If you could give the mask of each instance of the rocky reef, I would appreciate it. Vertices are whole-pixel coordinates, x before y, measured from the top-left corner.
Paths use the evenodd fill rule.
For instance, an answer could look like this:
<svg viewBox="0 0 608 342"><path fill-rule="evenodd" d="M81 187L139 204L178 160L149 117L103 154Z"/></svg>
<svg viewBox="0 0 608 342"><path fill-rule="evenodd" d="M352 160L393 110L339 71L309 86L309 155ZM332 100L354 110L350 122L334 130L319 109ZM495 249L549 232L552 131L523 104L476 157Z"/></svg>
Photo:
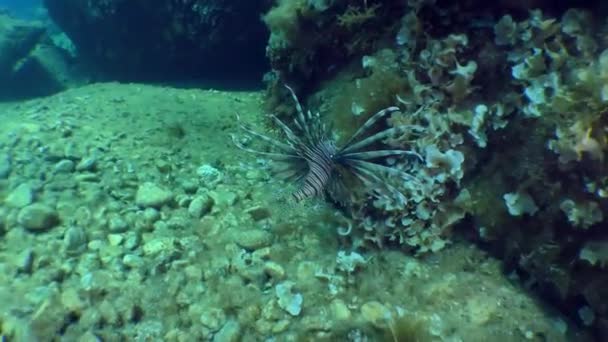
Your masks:
<svg viewBox="0 0 608 342"><path fill-rule="evenodd" d="M46 98L0 105L0 212L0 285L0 323L0 338L25 341L48 338L75 340L259 341L274 336L278 340L360 341L389 340L608 341L608 52L608 5L595 1L568 2L553 0L450 1L446 0L278 0L272 1L166 0L153 3L142 0L44 0L51 17L65 33L60 40L44 25L0 15L0 89L10 94L32 80L49 81L55 92L71 85L56 73L28 72L54 69L39 56L46 48L64 55L63 62L85 62L102 77L117 80L187 81L205 77L241 78L265 76L266 92L232 92L120 83L91 84ZM334 146L348 146L352 135L372 143L359 145L376 167L399 171L369 176L391 191L378 191L360 176L342 179L353 195L340 201L317 195L294 204L285 200L295 185L279 181L268 157L273 148L258 149L253 136L289 151L298 141L289 134L310 134L294 116L310 116ZM241 148L262 152L255 158L230 144L230 135ZM240 137L234 111L248 134Z"/></svg>
<svg viewBox="0 0 608 342"><path fill-rule="evenodd" d="M202 76L219 75L235 77L260 77L267 64L264 55L265 27L259 20L260 13L264 10L265 0L246 1L166 0L150 5L149 1L141 0L134 1L114 0L101 1L57 0L44 0L51 17L70 38L83 58L108 76L114 79L133 80L137 79L174 80L192 79Z"/></svg>
<svg viewBox="0 0 608 342"><path fill-rule="evenodd" d="M49 33L47 25L40 21L18 19L14 17L7 11L0 11L0 99L13 99L25 97L40 96L52 94L77 84L81 83L77 74L74 70L73 59L65 49L56 44L60 38Z"/></svg>
<svg viewBox="0 0 608 342"><path fill-rule="evenodd" d="M348 137L361 122L380 109L396 104L403 108L385 123L389 126L411 125L421 128L415 133L385 140L388 145L415 151L422 157L419 161L393 160L394 164L418 177L422 186L393 180L409 200L383 196L361 199L350 236L355 246L371 244L402 246L419 254L443 249L458 232L475 240L506 261L529 287L536 290L581 324L592 327L600 337L608 333L608 311L605 299L608 234L605 230L607 209L608 95L608 54L606 6L593 2L581 2L578 8L569 8L562 3L547 1L531 3L504 1L497 7L479 1L455 2L426 0L399 2L375 1L301 1L280 1L263 17L271 32L268 50L273 71L269 88L269 107L280 115L294 115L281 84L289 83L336 128L336 135Z"/></svg>

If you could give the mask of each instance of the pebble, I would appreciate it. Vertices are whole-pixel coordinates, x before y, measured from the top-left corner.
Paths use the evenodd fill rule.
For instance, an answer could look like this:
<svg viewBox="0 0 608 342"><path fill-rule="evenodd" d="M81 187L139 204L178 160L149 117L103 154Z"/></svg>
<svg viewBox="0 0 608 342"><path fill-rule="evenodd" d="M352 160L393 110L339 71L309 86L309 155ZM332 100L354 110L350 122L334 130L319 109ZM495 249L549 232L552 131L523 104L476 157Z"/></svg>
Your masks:
<svg viewBox="0 0 608 342"><path fill-rule="evenodd" d="M76 166L76 170L79 171L94 171L96 167L97 159L94 157L89 157L82 159Z"/></svg>
<svg viewBox="0 0 608 342"><path fill-rule="evenodd" d="M159 211L153 208L146 208L143 212L143 217L146 222L152 223L160 219L160 215Z"/></svg>
<svg viewBox="0 0 608 342"><path fill-rule="evenodd" d="M144 254L149 255L154 255L164 251L173 250L176 239L172 237L160 237L162 238L157 238L149 241L144 244L143 248Z"/></svg>
<svg viewBox="0 0 608 342"><path fill-rule="evenodd" d="M198 181L195 179L185 179L187 180L183 180L181 184L182 189L187 193L191 194L196 192L198 189Z"/></svg>
<svg viewBox="0 0 608 342"><path fill-rule="evenodd" d="M75 167L75 166L74 162L68 159L63 159L56 163L54 167L55 172L60 173L70 173L74 171Z"/></svg>
<svg viewBox="0 0 608 342"><path fill-rule="evenodd" d="M294 288L295 284L290 281L285 281L275 286L275 293L278 300L278 305L284 310L288 313L293 316L298 316L301 312L302 308L303 298L302 294L295 292Z"/></svg>
<svg viewBox="0 0 608 342"><path fill-rule="evenodd" d="M109 220L108 224L108 228L111 233L120 233L124 232L128 230L128 224L125 220L118 216L114 216Z"/></svg>
<svg viewBox="0 0 608 342"><path fill-rule="evenodd" d="M50 229L59 223L59 218L54 209L46 205L35 203L22 208L19 212L17 219L18 223L28 230L36 232Z"/></svg>
<svg viewBox="0 0 608 342"><path fill-rule="evenodd" d="M155 184L150 182L146 182L139 186L136 195L136 204L141 207L149 207L158 208L168 203L173 199L173 195L170 191L163 188Z"/></svg>
<svg viewBox="0 0 608 342"><path fill-rule="evenodd" d="M35 255L34 254L34 250L31 248L27 248L20 253L18 259L18 263L17 267L19 270L21 272L29 274L31 273L33 269L34 259Z"/></svg>
<svg viewBox="0 0 608 342"><path fill-rule="evenodd" d="M104 247L104 243L100 240L96 239L97 240L92 240L87 244L88 248L89 249L93 251L98 251Z"/></svg>
<svg viewBox="0 0 608 342"><path fill-rule="evenodd" d="M211 188L221 181L223 177L222 176L221 172L212 166L208 164L203 164L198 168L196 173L199 177L202 184L203 185L209 188Z"/></svg>
<svg viewBox="0 0 608 342"><path fill-rule="evenodd" d="M133 254L127 254L123 257L122 261L125 266L129 267L134 269L144 267L145 263L143 258L137 255Z"/></svg>
<svg viewBox="0 0 608 342"><path fill-rule="evenodd" d="M210 191L209 194L213 201L214 207L214 211L220 211L223 209L233 206L236 202L238 197L236 193L225 189L217 189L219 190Z"/></svg>
<svg viewBox="0 0 608 342"><path fill-rule="evenodd" d="M110 246L117 246L121 244L124 240L124 236L121 234L108 234L107 238Z"/></svg>
<svg viewBox="0 0 608 342"><path fill-rule="evenodd" d="M73 312L80 313L86 308L87 304L83 299L81 299L77 289L68 287L67 287L61 292L60 301L63 306Z"/></svg>
<svg viewBox="0 0 608 342"><path fill-rule="evenodd" d="M387 322L391 317L391 311L384 305L376 301L371 301L363 304L360 309L362 318L367 322L373 325L378 328L386 327Z"/></svg>
<svg viewBox="0 0 608 342"><path fill-rule="evenodd" d="M138 235L134 232L130 232L126 234L125 242L124 243L124 247L129 250L133 250L139 246L140 239Z"/></svg>
<svg viewBox="0 0 608 342"><path fill-rule="evenodd" d="M347 321L351 319L352 315L348 307L343 300L339 299L335 299L330 303L330 308L333 318L338 321Z"/></svg>
<svg viewBox="0 0 608 342"><path fill-rule="evenodd" d="M279 264L275 262L269 261L264 263L264 272L271 277L275 279L280 280L284 279L286 274L284 268Z"/></svg>
<svg viewBox="0 0 608 342"><path fill-rule="evenodd" d="M255 206L247 209L245 209L245 213L249 214L251 216L254 221L259 221L270 217L271 213L269 209L261 206Z"/></svg>
<svg viewBox="0 0 608 342"><path fill-rule="evenodd" d="M34 192L30 185L26 183L22 183L14 189L8 195L5 200L5 204L10 207L17 208L22 208L26 206L32 204L34 196Z"/></svg>
<svg viewBox="0 0 608 342"><path fill-rule="evenodd" d="M195 196L192 200L188 208L188 212L192 217L197 219L201 217L210 211L213 204L213 200L208 196Z"/></svg>
<svg viewBox="0 0 608 342"><path fill-rule="evenodd" d="M213 308L209 308L202 313L199 319L201 324L206 327L213 331L217 331L224 323L226 319L226 315L221 309Z"/></svg>
<svg viewBox="0 0 608 342"><path fill-rule="evenodd" d="M213 337L213 342L236 342L241 340L241 327L239 323L234 320L228 320L224 325Z"/></svg>
<svg viewBox="0 0 608 342"><path fill-rule="evenodd" d="M0 153L0 179L7 178L9 175L11 171L11 160L9 155L5 153Z"/></svg>
<svg viewBox="0 0 608 342"><path fill-rule="evenodd" d="M81 227L73 226L67 229L64 234L63 242L65 250L69 254L77 254L83 251L86 247L87 242L86 239L86 235L84 231Z"/></svg>
<svg viewBox="0 0 608 342"><path fill-rule="evenodd" d="M253 229L240 232L237 236L235 242L240 246L247 249L253 250L258 249L269 246L272 242L272 234L267 231L259 229Z"/></svg>

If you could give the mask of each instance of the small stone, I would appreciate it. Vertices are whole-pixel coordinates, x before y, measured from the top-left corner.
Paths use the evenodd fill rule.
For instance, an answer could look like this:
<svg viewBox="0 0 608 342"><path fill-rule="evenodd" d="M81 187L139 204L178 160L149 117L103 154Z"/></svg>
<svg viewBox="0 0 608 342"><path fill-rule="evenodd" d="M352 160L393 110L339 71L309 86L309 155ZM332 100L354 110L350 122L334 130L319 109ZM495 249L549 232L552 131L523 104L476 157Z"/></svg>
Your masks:
<svg viewBox="0 0 608 342"><path fill-rule="evenodd" d="M103 340L92 332L93 331L88 330L82 335L78 338L78 341L83 342L98 342Z"/></svg>
<svg viewBox="0 0 608 342"><path fill-rule="evenodd" d="M151 207L158 208L168 203L173 199L173 195L170 191L163 188L155 184L150 182L146 182L139 187L136 194L136 204L142 207Z"/></svg>
<svg viewBox="0 0 608 342"><path fill-rule="evenodd" d="M155 162L155 164L158 170L162 173L167 173L171 171L171 168L172 164L166 161L161 159L157 159Z"/></svg>
<svg viewBox="0 0 608 342"><path fill-rule="evenodd" d="M121 234L108 234L108 241L110 246L117 246L121 244L124 240L124 236Z"/></svg>
<svg viewBox="0 0 608 342"><path fill-rule="evenodd" d="M303 296L299 293L295 292L294 289L295 284L289 280L284 282L276 285L275 288L275 294L278 300L278 305L284 310L288 313L293 316L298 316L301 312L303 300Z"/></svg>
<svg viewBox="0 0 608 342"><path fill-rule="evenodd" d="M9 155L5 153L0 153L0 179L3 179L8 177L11 172L12 167L11 166L11 160Z"/></svg>
<svg viewBox="0 0 608 342"><path fill-rule="evenodd" d="M271 213L269 209L261 206L255 206L247 209L245 209L245 213L249 214L251 216L254 221L259 221L270 217Z"/></svg>
<svg viewBox="0 0 608 342"><path fill-rule="evenodd" d="M352 315L348 307L343 300L339 299L335 299L330 303L330 308L333 318L338 321L348 321L350 320Z"/></svg>
<svg viewBox="0 0 608 342"><path fill-rule="evenodd" d="M143 212L143 217L146 222L152 223L160 219L160 215L159 211L153 208L146 208Z"/></svg>
<svg viewBox="0 0 608 342"><path fill-rule="evenodd" d="M128 224L125 220L118 216L115 216L109 219L108 225L109 231L112 233L120 233L124 232L128 230Z"/></svg>
<svg viewBox="0 0 608 342"><path fill-rule="evenodd" d="M264 272L271 277L277 280L281 280L285 278L285 271L283 267L277 263L275 262L269 261L264 264Z"/></svg>
<svg viewBox="0 0 608 342"><path fill-rule="evenodd" d="M74 176L74 180L78 182L98 182L100 179L99 175L96 174L91 172L84 172L78 174Z"/></svg>
<svg viewBox="0 0 608 342"><path fill-rule="evenodd" d="M107 291L108 288L113 282L114 277L110 271L102 270L93 270L83 274L80 278L80 285L83 290L90 292L90 291L99 292Z"/></svg>
<svg viewBox="0 0 608 342"><path fill-rule="evenodd" d="M60 296L61 303L65 308L72 312L81 313L87 306L84 300L80 298L77 289L69 287L65 287L65 288L61 293L61 298Z"/></svg>
<svg viewBox="0 0 608 342"><path fill-rule="evenodd" d="M270 247L266 247L258 249L257 249L251 253L252 257L252 259L258 261L262 262L270 257L271 251Z"/></svg>
<svg viewBox="0 0 608 342"><path fill-rule="evenodd" d="M144 254L149 255L154 255L160 253L164 251L168 251L174 249L174 246L176 239L172 237L163 237L157 238L152 240L145 243L143 247Z"/></svg>
<svg viewBox="0 0 608 342"><path fill-rule="evenodd" d="M391 311L384 305L376 301L365 302L361 307L361 314L364 320L378 328L382 328L385 327L391 317Z"/></svg>
<svg viewBox="0 0 608 342"><path fill-rule="evenodd" d="M253 229L240 232L237 236L235 242L242 247L248 249L253 250L269 246L272 242L272 234L267 231L259 229Z"/></svg>
<svg viewBox="0 0 608 342"><path fill-rule="evenodd" d="M77 254L82 252L86 247L86 236L84 230L80 227L71 226L67 229L64 234L63 242L65 250L69 254Z"/></svg>
<svg viewBox="0 0 608 342"><path fill-rule="evenodd" d="M190 279L192 279L196 281L200 281L203 277L203 270L197 265L198 266L193 265L189 265L184 268L184 274Z"/></svg>
<svg viewBox="0 0 608 342"><path fill-rule="evenodd" d="M87 246L88 248L89 249L93 251L98 251L104 247L104 243L100 240L96 239L88 242Z"/></svg>
<svg viewBox="0 0 608 342"><path fill-rule="evenodd" d="M53 227L59 223L59 217L53 208L43 204L36 204L36 203L25 207L20 210L17 219L18 223L28 230L37 232L49 229Z"/></svg>
<svg viewBox="0 0 608 342"><path fill-rule="evenodd" d="M208 188L212 188L223 179L221 172L212 166L208 164L204 164L197 169L197 174L200 178L201 183Z"/></svg>
<svg viewBox="0 0 608 342"><path fill-rule="evenodd" d="M173 230L184 229L189 225L189 220L187 216L188 215L182 214L181 213L176 215L172 216L166 221L167 223L168 228Z"/></svg>
<svg viewBox="0 0 608 342"><path fill-rule="evenodd" d="M32 203L34 196L34 192L30 185L26 183L22 183L14 189L9 193L5 200L5 204L10 207L17 208L22 208Z"/></svg>
<svg viewBox="0 0 608 342"><path fill-rule="evenodd" d="M139 246L140 240L139 236L134 232L130 232L126 233L126 239L125 237L124 247L129 250L133 250L137 248Z"/></svg>
<svg viewBox="0 0 608 342"><path fill-rule="evenodd" d="M63 159L56 163L54 167L55 172L60 173L70 173L74 171L75 167L75 166L74 162L68 159Z"/></svg>
<svg viewBox="0 0 608 342"><path fill-rule="evenodd" d="M80 150L82 147L80 144L76 144L71 142L66 145L65 146L63 150L63 155L65 158L76 159L80 159L82 155L82 151Z"/></svg>
<svg viewBox="0 0 608 342"><path fill-rule="evenodd" d="M76 165L76 170L79 171L94 171L96 167L97 159L98 158L92 157L87 157L83 159Z"/></svg>
<svg viewBox="0 0 608 342"><path fill-rule="evenodd" d="M212 198L214 205L214 211L221 211L221 210L232 206L236 203L237 199L237 194L228 190L224 189L220 189L218 190L210 191L208 195Z"/></svg>
<svg viewBox="0 0 608 342"><path fill-rule="evenodd" d="M24 273L31 274L32 270L33 270L34 258L34 252L32 248L28 248L24 250L19 254L17 269L18 267L19 271Z"/></svg>
<svg viewBox="0 0 608 342"><path fill-rule="evenodd" d="M263 178L263 175L261 171L257 169L250 169L252 170L248 170L245 174L245 178L249 180L258 180Z"/></svg>
<svg viewBox="0 0 608 342"><path fill-rule="evenodd" d="M229 321L225 323L223 327L215 334L213 338L213 342L236 342L241 340L241 326L237 321L233 320L229 320Z"/></svg>
<svg viewBox="0 0 608 342"><path fill-rule="evenodd" d="M213 308L209 308L202 313L200 317L200 323L207 328L213 331L218 330L224 323L226 319L226 315L221 309Z"/></svg>
<svg viewBox="0 0 608 342"><path fill-rule="evenodd" d="M272 323L271 332L274 334L278 334L282 333L286 331L290 323L290 321L286 319L282 319L273 324Z"/></svg>
<svg viewBox="0 0 608 342"><path fill-rule="evenodd" d="M198 189L198 185L199 187L197 180L193 179L187 179L182 181L181 186L183 188L184 192L191 194L195 193Z"/></svg>
<svg viewBox="0 0 608 342"><path fill-rule="evenodd" d="M183 194L179 194L175 196L175 201L176 201L178 206L184 208L188 207L192 200L189 195Z"/></svg>
<svg viewBox="0 0 608 342"><path fill-rule="evenodd" d="M127 254L123 257L122 261L124 265L133 269L141 268L145 266L145 262L143 258L137 255L131 254Z"/></svg>
<svg viewBox="0 0 608 342"><path fill-rule="evenodd" d="M208 196L196 196L191 202L188 208L188 212L192 217L197 219L201 217L210 211L213 204L213 200Z"/></svg>

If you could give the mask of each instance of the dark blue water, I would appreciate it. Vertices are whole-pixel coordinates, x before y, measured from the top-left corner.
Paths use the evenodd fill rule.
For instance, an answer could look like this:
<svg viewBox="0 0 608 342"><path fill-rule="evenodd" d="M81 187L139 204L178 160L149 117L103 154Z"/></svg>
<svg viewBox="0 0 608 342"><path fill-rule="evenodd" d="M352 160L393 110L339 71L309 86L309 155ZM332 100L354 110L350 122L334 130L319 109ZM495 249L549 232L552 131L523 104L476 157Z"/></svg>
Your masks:
<svg viewBox="0 0 608 342"><path fill-rule="evenodd" d="M0 0L0 9L8 9L12 15L22 18L31 18L36 17L39 12L41 6L42 0Z"/></svg>

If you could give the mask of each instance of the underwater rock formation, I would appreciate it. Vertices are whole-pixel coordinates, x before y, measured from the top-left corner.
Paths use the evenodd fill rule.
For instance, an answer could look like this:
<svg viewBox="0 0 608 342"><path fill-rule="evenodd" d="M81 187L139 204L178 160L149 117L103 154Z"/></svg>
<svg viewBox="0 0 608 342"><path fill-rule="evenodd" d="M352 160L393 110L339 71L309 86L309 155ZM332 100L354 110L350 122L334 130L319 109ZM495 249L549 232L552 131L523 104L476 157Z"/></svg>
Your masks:
<svg viewBox="0 0 608 342"><path fill-rule="evenodd" d="M355 2L339 1L280 1L263 17L270 30L269 53L274 79L269 88L269 107L289 121L289 96L278 85L288 82L311 107L320 108L322 117L335 125L337 136L347 136L371 113L394 104L402 108L384 123L391 128L405 124L422 126L422 134L385 140L388 146L410 149L422 155L424 163L407 163L397 159L388 161L416 176L428 187L421 196L410 195L406 203L384 195L363 201L354 215L353 241L367 241L381 246L395 245L421 253L437 251L449 243L455 229L482 243L508 263L531 286L581 324L593 328L598 336L608 337L608 307L606 303L608 233L605 229L608 209L608 120L608 55L606 5L587 1L577 3L583 8L566 8L563 2L541 1L529 3L505 0L503 9L480 1L460 2L422 0L399 3L375 0ZM394 185L407 194L408 183Z"/></svg>
<svg viewBox="0 0 608 342"><path fill-rule="evenodd" d="M17 98L47 95L63 90L76 81L75 76L72 72L69 57L64 50L55 45L47 33L47 28L41 22L16 19L7 14L0 14L0 98Z"/></svg>
<svg viewBox="0 0 608 342"><path fill-rule="evenodd" d="M153 6L147 1L134 1L112 0L107 1L45 0L50 16L66 33L74 43L82 57L115 79L175 79L194 78L198 76L223 75L261 74L261 69L265 66L264 51L266 31L259 19L265 1L224 1L214 0L156 1Z"/></svg>

